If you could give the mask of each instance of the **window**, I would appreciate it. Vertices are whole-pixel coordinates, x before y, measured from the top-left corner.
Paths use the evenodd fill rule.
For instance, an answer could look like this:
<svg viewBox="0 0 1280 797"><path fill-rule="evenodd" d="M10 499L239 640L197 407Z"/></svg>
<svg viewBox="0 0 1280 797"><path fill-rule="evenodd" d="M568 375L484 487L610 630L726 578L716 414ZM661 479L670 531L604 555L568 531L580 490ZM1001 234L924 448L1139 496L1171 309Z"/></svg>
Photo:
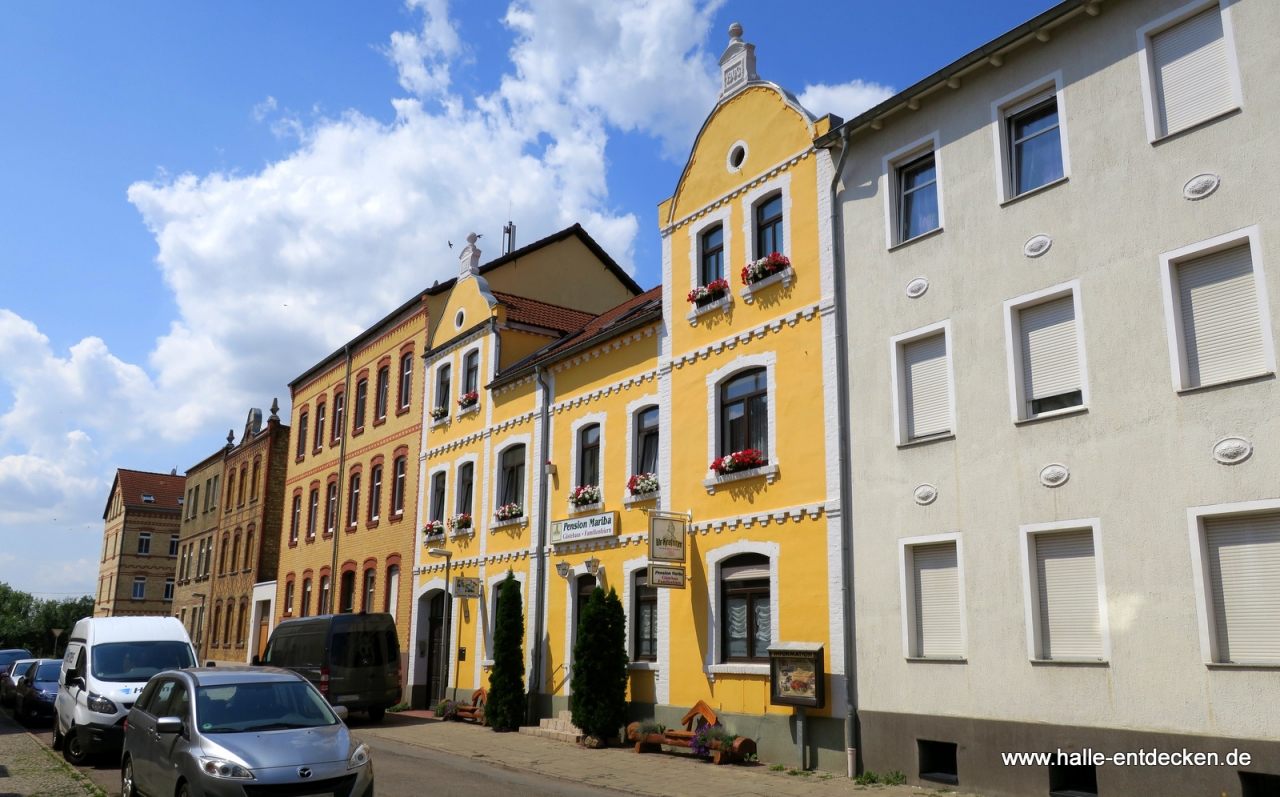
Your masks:
<svg viewBox="0 0 1280 797"><path fill-rule="evenodd" d="M755 210L756 250L755 255L757 259L765 257L773 253L780 253L784 252L783 227L783 199L781 194L777 194L757 205Z"/></svg>
<svg viewBox="0 0 1280 797"><path fill-rule="evenodd" d="M355 602L355 579L356 575L355 571L347 571L342 573L341 578L339 611L342 613L353 613Z"/></svg>
<svg viewBox="0 0 1280 797"><path fill-rule="evenodd" d="M446 473L442 471L435 473L432 477L432 488L430 508L430 516L431 520L443 523L445 516L446 484Z"/></svg>
<svg viewBox="0 0 1280 797"><path fill-rule="evenodd" d="M319 583L319 589L317 607L317 614L331 613L330 590L330 578L326 575L321 575Z"/></svg>
<svg viewBox="0 0 1280 797"><path fill-rule="evenodd" d="M256 501L259 496L259 492L260 470L261 462L255 459L252 466L252 473L250 485L250 497L251 501Z"/></svg>
<svg viewBox="0 0 1280 797"><path fill-rule="evenodd" d="M204 504L201 510L203 513L207 513L210 508L210 504L212 496L212 479L207 479L205 483L205 495Z"/></svg>
<svg viewBox="0 0 1280 797"><path fill-rule="evenodd" d="M1259 296L1265 296L1261 271L1254 262L1257 230L1249 228L1162 256L1162 272L1166 293L1165 301L1175 388L1180 390L1234 381L1261 375L1274 370L1274 355L1271 350L1269 313Z"/></svg>
<svg viewBox="0 0 1280 797"><path fill-rule="evenodd" d="M504 451L501 460L502 474L500 500L500 505L516 504L523 507L525 458L525 448L523 444L513 446Z"/></svg>
<svg viewBox="0 0 1280 797"><path fill-rule="evenodd" d="M305 617L310 616L312 588L312 578L304 578L302 589L300 609L300 616Z"/></svg>
<svg viewBox="0 0 1280 797"><path fill-rule="evenodd" d="M393 468L392 511L393 515L402 515L404 510L406 483L407 458L403 456L395 457Z"/></svg>
<svg viewBox="0 0 1280 797"><path fill-rule="evenodd" d="M1214 662L1242 664L1280 664L1280 512L1270 511L1205 518L1203 522L1203 546L1207 554L1208 577Z"/></svg>
<svg viewBox="0 0 1280 797"><path fill-rule="evenodd" d="M435 401L435 407L448 409L450 400L451 386L451 366L445 363L437 372L437 383Z"/></svg>
<svg viewBox="0 0 1280 797"><path fill-rule="evenodd" d="M223 630L223 643L229 647L232 643L232 625L234 617L234 606L228 602L226 607L225 622Z"/></svg>
<svg viewBox="0 0 1280 797"><path fill-rule="evenodd" d="M1240 107L1240 95L1235 72L1235 58L1226 29L1223 11L1216 0L1211 3L1196 3L1173 13L1143 28L1139 33L1139 40L1145 51L1141 62L1149 139L1153 141L1192 127Z"/></svg>
<svg viewBox="0 0 1280 797"><path fill-rule="evenodd" d="M948 323L945 322L892 338L894 382L896 397L895 410L896 432L899 445L948 434L954 431L953 424L951 373L947 341Z"/></svg>
<svg viewBox="0 0 1280 797"><path fill-rule="evenodd" d="M643 661L657 661L657 588L648 586L647 569L640 569L634 574L635 608L633 616L634 660Z"/></svg>
<svg viewBox="0 0 1280 797"><path fill-rule="evenodd" d="M479 383L479 359L480 355L478 350L473 350L467 354L464 360L464 380L463 393L469 393L478 391Z"/></svg>
<svg viewBox="0 0 1280 797"><path fill-rule="evenodd" d="M636 438L635 449L636 461L634 465L634 474L656 473L658 460L659 426L659 408L655 406L642 409L636 416Z"/></svg>
<svg viewBox="0 0 1280 797"><path fill-rule="evenodd" d="M355 526L358 521L358 516L361 480L361 474L358 472L352 474L349 480L349 487L347 521L347 526Z"/></svg>
<svg viewBox="0 0 1280 797"><path fill-rule="evenodd" d="M1101 606L1106 604L1099 577L1100 570L1095 547L1096 528L1069 528L1070 524L1047 524L1043 526L1023 527L1030 613L1028 626L1032 633L1029 642L1031 658L1038 660L1098 661L1105 659Z"/></svg>
<svg viewBox="0 0 1280 797"><path fill-rule="evenodd" d="M151 534L148 532L141 532L138 536L137 555L150 555L151 545Z"/></svg>
<svg viewBox="0 0 1280 797"><path fill-rule="evenodd" d="M236 534L232 547L232 553L230 563L230 570L233 574L237 570L240 559L241 543L241 538L239 534Z"/></svg>
<svg viewBox="0 0 1280 797"><path fill-rule="evenodd" d="M319 506L320 494L318 488L312 488L310 495L309 511L307 522L307 538L314 539L316 532L316 526L319 513Z"/></svg>
<svg viewBox="0 0 1280 797"><path fill-rule="evenodd" d="M323 402L317 405L316 414L316 426L313 446L317 450L321 449L324 439L325 415L326 406Z"/></svg>
<svg viewBox="0 0 1280 797"><path fill-rule="evenodd" d="M308 430L309 412L303 411L299 416L297 435L296 454L296 458L303 458L306 452L306 445Z"/></svg>
<svg viewBox="0 0 1280 797"><path fill-rule="evenodd" d="M212 482L212 489L210 497L210 509L215 510L216 511L219 492L220 475L214 475Z"/></svg>
<svg viewBox="0 0 1280 797"><path fill-rule="evenodd" d="M237 497L237 506L243 506L245 502L247 480L247 469L242 466L239 472L239 481Z"/></svg>
<svg viewBox="0 0 1280 797"><path fill-rule="evenodd" d="M458 469L458 476L456 514L472 514L472 502L474 478L474 464L470 462L463 462Z"/></svg>
<svg viewBox="0 0 1280 797"><path fill-rule="evenodd" d="M389 368L385 366L379 369L377 376L375 407L375 419L381 420L385 418L387 414L388 402L389 380Z"/></svg>
<svg viewBox="0 0 1280 797"><path fill-rule="evenodd" d="M297 543L301 524L302 508L302 496L299 494L294 496L293 500L291 518L289 539L291 543Z"/></svg>
<svg viewBox="0 0 1280 797"><path fill-rule="evenodd" d="M146 585L147 580L145 576L139 576L134 578L131 596L132 600L141 600L145 599Z"/></svg>
<svg viewBox="0 0 1280 797"><path fill-rule="evenodd" d="M327 489L327 494L325 514L325 531L328 533L333 533L335 529L338 515L338 484L335 482L329 482Z"/></svg>
<svg viewBox="0 0 1280 797"><path fill-rule="evenodd" d="M246 535L245 549L244 553L243 570L248 573L252 568L254 540L254 533L251 529Z"/></svg>
<svg viewBox="0 0 1280 797"><path fill-rule="evenodd" d="M582 429L579 433L578 478L577 486L598 486L600 482L600 424L590 424Z"/></svg>
<svg viewBox="0 0 1280 797"><path fill-rule="evenodd" d="M760 554L744 554L725 560L720 567L720 587L722 595L722 657L724 661L768 661L768 647L771 641L770 567L769 558Z"/></svg>
<svg viewBox="0 0 1280 797"><path fill-rule="evenodd" d="M246 617L248 604L242 602L239 607L237 618L236 631L236 642L237 646L243 646L245 641Z"/></svg>
<svg viewBox="0 0 1280 797"><path fill-rule="evenodd" d="M368 513L370 522L375 522L379 519L380 509L383 468L382 464L374 464L371 469L371 476L369 488L369 508Z"/></svg>
<svg viewBox="0 0 1280 797"><path fill-rule="evenodd" d="M374 604L376 580L376 571L372 568L367 568L364 572L362 611L366 612L370 612L374 611Z"/></svg>
<svg viewBox="0 0 1280 797"><path fill-rule="evenodd" d="M339 392L333 397L334 411L333 421L331 427L332 439L337 442L342 436L344 431L345 413L345 393Z"/></svg>
<svg viewBox="0 0 1280 797"><path fill-rule="evenodd" d="M363 378L357 382L355 403L354 407L353 430L361 430L365 425L368 386L367 379Z"/></svg>
<svg viewBox="0 0 1280 797"><path fill-rule="evenodd" d="M958 743L917 739L919 770L919 777L924 780L954 784L959 784L957 760Z"/></svg>
<svg viewBox="0 0 1280 797"><path fill-rule="evenodd" d="M897 208L898 229L896 242L901 243L941 227L939 210L937 172L934 152L933 151L897 167L897 185L898 189Z"/></svg>
<svg viewBox="0 0 1280 797"><path fill-rule="evenodd" d="M582 574L576 578L576 593L574 623L574 637L577 638L577 632L581 625L581 616L593 592L598 586L597 578L589 574ZM495 609L497 595L500 590L501 582L495 588Z"/></svg>
<svg viewBox="0 0 1280 797"><path fill-rule="evenodd" d="M169 543L168 556L173 557L177 557L179 549L179 535L170 535Z"/></svg>
<svg viewBox="0 0 1280 797"><path fill-rule="evenodd" d="M386 585L386 593L384 597L384 610L392 615L394 621L398 612L398 598L400 575L400 570L399 565L392 565L387 568Z"/></svg>
<svg viewBox="0 0 1280 797"><path fill-rule="evenodd" d="M959 658L964 655L962 609L957 535L951 539L904 539L900 541L904 584L902 605L905 613L904 655L910 658Z"/></svg>
<svg viewBox="0 0 1280 797"><path fill-rule="evenodd" d="M222 604L215 605L215 611L211 628L211 644L216 648L219 644L219 632L221 628Z"/></svg>
<svg viewBox="0 0 1280 797"><path fill-rule="evenodd" d="M1006 302L1006 344L1011 347L1010 366L1010 383L1013 419L1017 421L1085 405L1087 388L1083 365L1084 341L1077 319L1079 298L1078 283L1072 283Z"/></svg>
<svg viewBox="0 0 1280 797"><path fill-rule="evenodd" d="M707 285L716 280L724 279L724 233L722 225L717 225L702 234L701 241L700 272L699 270L700 285Z"/></svg>
<svg viewBox="0 0 1280 797"><path fill-rule="evenodd" d="M399 406L402 410L410 406L412 394L412 384L413 362L414 356L411 351L402 355L400 365Z"/></svg>
<svg viewBox="0 0 1280 797"><path fill-rule="evenodd" d="M1039 97L1007 114L1006 125L1008 148L1009 182L1014 197L1065 177L1062 153L1057 96Z"/></svg>
<svg viewBox="0 0 1280 797"><path fill-rule="evenodd" d="M767 372L765 368L759 368L733 377L720 387L720 424L721 434L720 455L724 456L750 449L760 451L763 459L768 459L768 405Z"/></svg>
<svg viewBox="0 0 1280 797"><path fill-rule="evenodd" d="M283 614L286 616L293 616L294 589L295 584L293 580L289 580L285 583Z"/></svg>
<svg viewBox="0 0 1280 797"><path fill-rule="evenodd" d="M196 505L193 499L193 490L188 488L184 505L186 508L185 518L189 519L193 517Z"/></svg>

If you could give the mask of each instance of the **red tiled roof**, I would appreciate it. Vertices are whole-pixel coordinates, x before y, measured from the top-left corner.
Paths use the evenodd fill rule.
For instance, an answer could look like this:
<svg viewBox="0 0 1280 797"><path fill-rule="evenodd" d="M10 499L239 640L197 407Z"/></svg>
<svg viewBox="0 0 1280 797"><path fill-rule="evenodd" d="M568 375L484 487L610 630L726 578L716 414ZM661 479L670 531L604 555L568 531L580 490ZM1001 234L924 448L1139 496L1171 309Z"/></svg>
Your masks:
<svg viewBox="0 0 1280 797"><path fill-rule="evenodd" d="M575 330L575 332L523 361L515 364L510 370L523 369L537 362L553 359L560 353L598 337L606 337L611 334L618 323L625 321L631 316L649 312L661 312L662 286L657 286L606 311ZM655 306L645 307L651 304Z"/></svg>
<svg viewBox="0 0 1280 797"><path fill-rule="evenodd" d="M180 509L185 489L185 476L136 471L120 468L117 472L117 478L121 487L122 503L127 506L138 506L161 509ZM146 502L143 498L144 494L154 497L154 502Z"/></svg>
<svg viewBox="0 0 1280 797"><path fill-rule="evenodd" d="M596 317L591 313L559 306L515 295L494 291L492 295L507 307L507 321L527 324L566 333L577 331L592 321Z"/></svg>

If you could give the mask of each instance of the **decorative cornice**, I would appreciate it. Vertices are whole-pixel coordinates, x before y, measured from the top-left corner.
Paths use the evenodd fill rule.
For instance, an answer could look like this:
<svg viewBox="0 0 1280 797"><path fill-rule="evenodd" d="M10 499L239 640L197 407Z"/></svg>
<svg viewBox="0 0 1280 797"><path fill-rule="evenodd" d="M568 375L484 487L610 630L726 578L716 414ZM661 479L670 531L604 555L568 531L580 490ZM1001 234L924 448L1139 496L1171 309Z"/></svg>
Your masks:
<svg viewBox="0 0 1280 797"><path fill-rule="evenodd" d="M551 410L557 414L569 409L590 403L592 401L607 397L615 392L620 393L634 386L638 386L646 382L652 382L658 375L658 368L650 370L584 394L552 404Z"/></svg>
<svg viewBox="0 0 1280 797"><path fill-rule="evenodd" d="M755 178L724 194L702 207L671 223L662 228L661 232L665 235L686 224L727 203L753 188L773 178L807 158L817 150L811 145L804 150L772 167L766 169Z"/></svg>
<svg viewBox="0 0 1280 797"><path fill-rule="evenodd" d="M739 343L746 344L755 338L763 338L768 331L778 333L784 324L793 328L801 319L810 320L819 315L826 315L834 310L834 302L827 297L819 302L809 305L760 324L750 329L672 357L670 365L681 369L685 363L692 363L700 359L706 359L712 354L720 354L724 351L734 349Z"/></svg>

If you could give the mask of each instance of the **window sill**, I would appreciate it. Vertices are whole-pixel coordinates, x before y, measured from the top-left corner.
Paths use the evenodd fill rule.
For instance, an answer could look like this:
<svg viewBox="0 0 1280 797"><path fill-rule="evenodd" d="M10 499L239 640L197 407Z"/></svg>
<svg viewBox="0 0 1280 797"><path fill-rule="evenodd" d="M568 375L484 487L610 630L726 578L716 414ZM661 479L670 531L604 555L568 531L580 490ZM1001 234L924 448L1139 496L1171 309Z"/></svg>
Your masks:
<svg viewBox="0 0 1280 797"><path fill-rule="evenodd" d="M480 663L482 667L492 668L494 665L494 659L481 659Z"/></svg>
<svg viewBox="0 0 1280 797"><path fill-rule="evenodd" d="M461 409L456 413L455 418L460 421L465 417L474 413L477 413L480 408L479 402L478 402L468 407Z"/></svg>
<svg viewBox="0 0 1280 797"><path fill-rule="evenodd" d="M465 539L469 539L475 536L474 525L473 527L464 529L454 530L447 533L450 540Z"/></svg>
<svg viewBox="0 0 1280 797"><path fill-rule="evenodd" d="M388 523L396 523L402 521L404 516L402 511L394 513L388 519Z"/></svg>
<svg viewBox="0 0 1280 797"><path fill-rule="evenodd" d="M887 247L887 252L893 252L921 241L941 234L945 228L940 226L938 227Z"/></svg>
<svg viewBox="0 0 1280 797"><path fill-rule="evenodd" d="M773 285L781 283L785 289L790 286L795 276L794 267L789 267L768 277L743 287L738 293L746 304L753 304L755 294Z"/></svg>
<svg viewBox="0 0 1280 797"><path fill-rule="evenodd" d="M1235 114L1241 110L1240 106L1236 105L1228 109L1183 127L1177 130L1165 133L1150 140L1151 146L1156 146L1175 138L1182 136L1207 124L1227 116Z"/></svg>
<svg viewBox="0 0 1280 797"><path fill-rule="evenodd" d="M288 542L288 547L291 548L295 548L299 545L297 540L292 540Z"/></svg>
<svg viewBox="0 0 1280 797"><path fill-rule="evenodd" d="M723 663L704 667L704 671L711 676L720 675L747 675L770 676L770 665L766 663Z"/></svg>
<svg viewBox="0 0 1280 797"><path fill-rule="evenodd" d="M411 407L407 405L398 408L395 414L399 417L409 412Z"/></svg>
<svg viewBox="0 0 1280 797"><path fill-rule="evenodd" d="M645 671L656 671L659 669L657 661L649 661L630 661L628 664L628 670Z"/></svg>
<svg viewBox="0 0 1280 797"><path fill-rule="evenodd" d="M1100 667L1105 668L1110 666L1109 660L1093 659L1055 659L1049 660L1035 659L1031 659L1030 662L1033 666L1056 666L1079 667Z"/></svg>
<svg viewBox="0 0 1280 797"><path fill-rule="evenodd" d="M1042 413L1032 417L1026 418L1021 418L1015 421L1015 426L1021 426L1065 416L1087 413L1089 409L1088 405L1080 405Z"/></svg>
<svg viewBox="0 0 1280 797"><path fill-rule="evenodd" d="M430 429L434 429L441 426L447 425L452 419L450 415L447 414L438 419L432 419L429 426Z"/></svg>
<svg viewBox="0 0 1280 797"><path fill-rule="evenodd" d="M365 427L361 426L356 428L352 430L351 436L354 438L362 435L365 431Z"/></svg>
<svg viewBox="0 0 1280 797"><path fill-rule="evenodd" d="M1258 373L1213 383L1181 388L1176 392L1180 395L1191 394L1223 387L1236 385L1270 378L1274 378L1275 374L1271 370Z"/></svg>
<svg viewBox="0 0 1280 797"><path fill-rule="evenodd" d="M1227 662L1206 662L1205 665L1208 670L1247 670L1270 671L1280 670L1280 662L1237 663Z"/></svg>
<svg viewBox="0 0 1280 797"><path fill-rule="evenodd" d="M348 525L344 527L344 532L349 534L358 531L358 524L351 524L353 525Z"/></svg>
<svg viewBox="0 0 1280 797"><path fill-rule="evenodd" d="M896 445L898 449L904 449L917 447L944 441L955 440L955 435L952 431L940 434L934 435L922 438L913 439Z"/></svg>
<svg viewBox="0 0 1280 797"><path fill-rule="evenodd" d="M569 503L568 510L568 514L580 514L602 510L604 506L604 501L602 500L586 504L577 504Z"/></svg>
<svg viewBox="0 0 1280 797"><path fill-rule="evenodd" d="M496 532L501 529L518 526L522 528L528 526L528 521L527 516L523 515L515 518L500 520L495 520L490 523L489 528L491 534Z"/></svg>
<svg viewBox="0 0 1280 797"><path fill-rule="evenodd" d="M623 502L624 506L629 510L636 505L652 501L658 501L661 496L661 490L648 493L640 494L634 494L628 493Z"/></svg>
<svg viewBox="0 0 1280 797"><path fill-rule="evenodd" d="M967 658L960 656L954 657L905 657L905 660L909 662L933 663L954 664L967 664Z"/></svg>
<svg viewBox="0 0 1280 797"><path fill-rule="evenodd" d="M722 489L725 485L739 481L759 477L764 477L768 484L772 484L776 479L779 473L779 467L775 462L764 466L723 475L713 475L701 482L709 495L714 495L717 489Z"/></svg>
<svg viewBox="0 0 1280 797"><path fill-rule="evenodd" d="M316 541L314 535L312 535L305 538L304 542L307 544L312 544Z"/></svg>
<svg viewBox="0 0 1280 797"><path fill-rule="evenodd" d="M371 425L376 428L385 424L387 419L385 415L381 417L374 420Z"/></svg>
<svg viewBox="0 0 1280 797"><path fill-rule="evenodd" d="M320 446L314 448L311 453L314 455L318 455L324 452L324 446Z"/></svg>
<svg viewBox="0 0 1280 797"><path fill-rule="evenodd" d="M732 293L727 291L725 295L718 299L701 306L696 306L689 312L685 316L691 326L697 326L699 317L718 311L727 314L733 303Z"/></svg>
<svg viewBox="0 0 1280 797"><path fill-rule="evenodd" d="M365 523L367 529L376 529L379 525L379 518L373 518Z"/></svg>
<svg viewBox="0 0 1280 797"><path fill-rule="evenodd" d="M1016 196L1006 199L999 204L1002 208L1018 202L1029 197L1037 195L1065 183L1069 182L1069 176L1065 176L1058 179L1019 194Z"/></svg>

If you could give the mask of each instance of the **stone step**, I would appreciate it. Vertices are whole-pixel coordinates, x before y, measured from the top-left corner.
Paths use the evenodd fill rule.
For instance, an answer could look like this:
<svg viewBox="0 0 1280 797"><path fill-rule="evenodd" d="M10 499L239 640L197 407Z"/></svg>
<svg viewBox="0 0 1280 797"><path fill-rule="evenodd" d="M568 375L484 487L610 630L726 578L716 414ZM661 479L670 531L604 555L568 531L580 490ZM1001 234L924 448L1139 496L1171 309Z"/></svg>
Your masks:
<svg viewBox="0 0 1280 797"><path fill-rule="evenodd" d="M572 710L561 710L558 714L558 719L567 722L572 723Z"/></svg>
<svg viewBox="0 0 1280 797"><path fill-rule="evenodd" d="M541 719L539 725L539 729L568 733L572 733L581 735L581 731L569 721L564 719Z"/></svg>
<svg viewBox="0 0 1280 797"><path fill-rule="evenodd" d="M543 727L537 727L528 726L519 728L521 734L563 742L577 743L582 739L582 734L578 733L555 730Z"/></svg>

